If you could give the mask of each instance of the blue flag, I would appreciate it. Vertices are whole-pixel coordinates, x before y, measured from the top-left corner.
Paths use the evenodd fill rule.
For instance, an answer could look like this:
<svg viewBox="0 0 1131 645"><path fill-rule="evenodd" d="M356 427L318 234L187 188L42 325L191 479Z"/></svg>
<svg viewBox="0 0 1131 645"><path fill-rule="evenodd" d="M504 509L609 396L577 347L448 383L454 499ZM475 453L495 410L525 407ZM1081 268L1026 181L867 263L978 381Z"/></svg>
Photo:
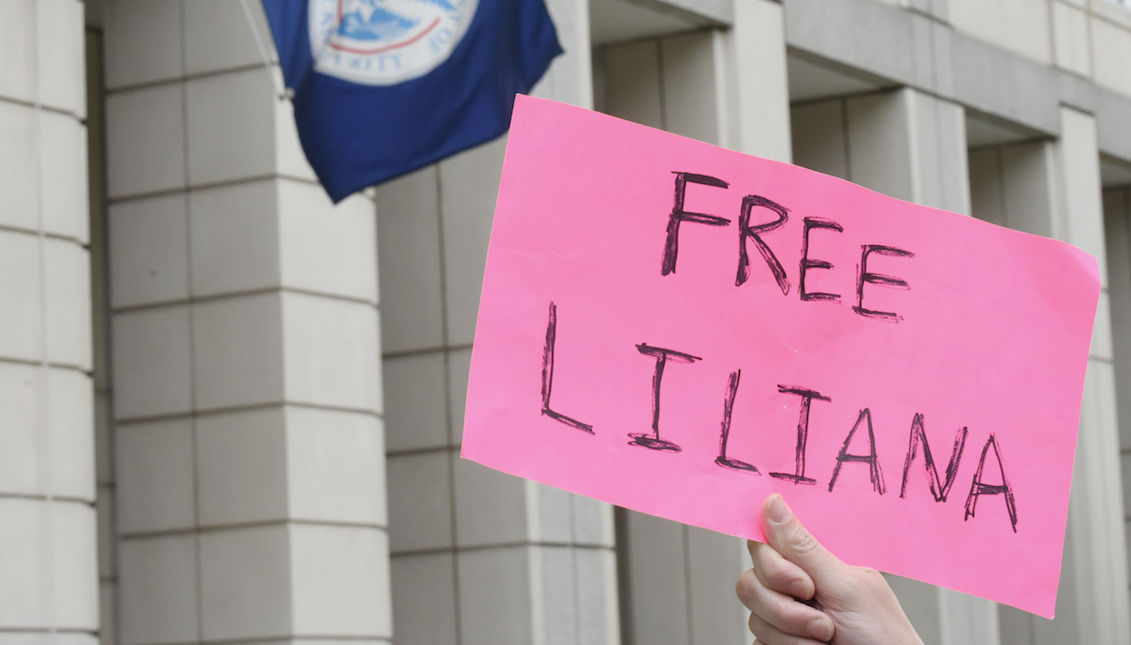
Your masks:
<svg viewBox="0 0 1131 645"><path fill-rule="evenodd" d="M296 125L306 156L334 203L358 190L398 176L499 136L508 128L515 94L528 92L562 50L543 0L263 0L286 84L292 90Z"/></svg>

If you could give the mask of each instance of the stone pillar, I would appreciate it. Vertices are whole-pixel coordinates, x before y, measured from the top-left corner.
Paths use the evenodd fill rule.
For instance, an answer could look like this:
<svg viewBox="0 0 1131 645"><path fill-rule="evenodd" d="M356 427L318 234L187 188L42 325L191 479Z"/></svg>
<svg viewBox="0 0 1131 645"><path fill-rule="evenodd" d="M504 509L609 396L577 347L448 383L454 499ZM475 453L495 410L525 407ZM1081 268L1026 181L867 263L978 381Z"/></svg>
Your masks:
<svg viewBox="0 0 1131 645"><path fill-rule="evenodd" d="M1125 536L1131 545L1131 466L1131 186L1126 185L1106 189L1103 198L1106 246L1111 298L1111 318L1116 377L1116 396L1119 419L1121 464L1125 526Z"/></svg>
<svg viewBox="0 0 1131 645"><path fill-rule="evenodd" d="M694 138L770 158L788 161L790 154L788 96L781 6L775 2L759 0L734 2L734 24L726 28L606 45L601 53L604 104L599 108L613 115ZM618 514L617 537L622 589L622 618L626 643L746 643L748 639L747 613L734 596L734 581L750 564L743 540L622 509Z"/></svg>
<svg viewBox="0 0 1131 645"><path fill-rule="evenodd" d="M721 34L724 58L718 64L724 71L725 85L719 88L720 95L727 98L729 125L720 142L726 147L765 158L786 162L792 161L785 36L781 3L773 0L734 0L733 5L734 16L732 27Z"/></svg>
<svg viewBox="0 0 1131 645"><path fill-rule="evenodd" d="M108 252L106 210L105 135L102 18L101 8L86 3L87 27L85 49L86 54L87 124L89 152L91 289L92 301L92 364L94 392L93 413L98 540L98 564L100 616L99 635L102 645L117 645L117 583L115 502L116 492L113 458L110 363L110 324L108 282Z"/></svg>
<svg viewBox="0 0 1131 645"><path fill-rule="evenodd" d="M1050 142L1032 141L1001 146L983 147L969 152L972 214L980 219L1013 229L1053 237L1058 181L1054 146ZM999 606L1000 637L1003 645L1029 645L1034 643L1034 632L1039 631L1053 638L1039 642L1076 642L1076 618L1067 601L1071 594L1065 582L1074 576L1074 568L1070 557L1065 557L1054 623L1007 606ZM1071 552L1071 536L1065 554Z"/></svg>
<svg viewBox="0 0 1131 645"><path fill-rule="evenodd" d="M960 106L909 88L804 104L793 109L794 154L797 164L842 177L897 198L966 214L970 213L970 206L964 113ZM926 644L997 643L998 623L994 603L904 578L887 577Z"/></svg>
<svg viewBox="0 0 1131 645"><path fill-rule="evenodd" d="M399 645L441 645L614 644L619 638L612 513L609 505L490 470L459 458L468 372L488 241L505 146L505 136L377 188L384 325L394 623ZM592 103L588 2L576 0L552 0L547 3L566 54L556 59L533 94L590 108Z"/></svg>
<svg viewBox="0 0 1131 645"><path fill-rule="evenodd" d="M0 159L0 300L5 306L0 322L0 405L6 412L0 436L0 642L33 644L70 643L87 645L97 642L98 614L92 379L89 240L83 4L75 0L15 0L0 4Z"/></svg>
<svg viewBox="0 0 1131 645"><path fill-rule="evenodd" d="M106 1L106 93L113 399L120 599L119 642L128 645L217 641L258 642L316 638L321 642L387 642L391 637L374 202L360 194L333 208L300 153L289 104L276 99L277 67L265 71L239 2ZM270 42L261 6L250 2L260 34Z"/></svg>
<svg viewBox="0 0 1131 645"><path fill-rule="evenodd" d="M1120 444L1116 414L1115 371L1112 348L1110 302L1095 117L1063 105L1060 112L1061 135L1054 147L1058 179L1054 216L1051 223L1052 235L1075 245L1098 257L1103 287L1086 379L1069 516L1069 542L1058 607L1071 603L1068 614L1077 618L1072 638L1081 642L1131 642L1128 609L1127 550L1122 518L1123 506L1118 448ZM1045 637L1038 627L1036 643L1051 643L1064 631Z"/></svg>
<svg viewBox="0 0 1131 645"><path fill-rule="evenodd" d="M1126 642L1127 580L1121 513L1120 475L1117 453L1116 386L1112 328L1113 320L1127 325L1131 320L1123 317L1129 297L1126 222L1118 213L1117 193L1111 201L1106 223L1101 212L1098 160L1093 118L1074 109L1061 109L1061 139L1057 142L1031 142L973 150L970 156L974 215L1010 228L1069 241L1100 259L1102 288L1088 365L1060 587L1054 622L1007 607L999 607L1002 643L1031 645L1070 642ZM1112 281L1108 282L1107 258L1112 260Z"/></svg>

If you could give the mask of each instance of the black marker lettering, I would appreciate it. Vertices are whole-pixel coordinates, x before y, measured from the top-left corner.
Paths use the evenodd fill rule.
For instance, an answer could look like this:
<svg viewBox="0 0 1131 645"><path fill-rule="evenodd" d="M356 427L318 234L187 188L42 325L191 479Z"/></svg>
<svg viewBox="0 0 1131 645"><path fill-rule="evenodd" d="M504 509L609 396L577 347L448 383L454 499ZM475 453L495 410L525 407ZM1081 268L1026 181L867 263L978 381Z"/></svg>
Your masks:
<svg viewBox="0 0 1131 645"><path fill-rule="evenodd" d="M755 474L760 474L759 470L753 465L743 461L727 457L727 446L730 430L734 403L742 370L737 370L729 375L726 395L724 399L724 406L723 417L721 425L719 454L715 461L717 465L727 469L751 472Z"/></svg>
<svg viewBox="0 0 1131 645"><path fill-rule="evenodd" d="M1003 494L1007 511L1013 531L1017 533L1017 511L1013 492L1007 480L998 444L994 435L991 433L983 449L975 476L965 506L965 521L975 516L975 512L978 496ZM987 484L982 481L983 470L988 452L992 445L1001 478L1001 484Z"/></svg>
<svg viewBox="0 0 1131 645"><path fill-rule="evenodd" d="M594 434L593 426L552 410L550 405L553 382L554 359L556 339L556 304L551 301L549 308L549 316L543 355L541 388L542 404L541 414L547 416L573 428Z"/></svg>
<svg viewBox="0 0 1131 645"><path fill-rule="evenodd" d="M815 485L815 480L805 476L805 471L807 435L811 403L813 399L829 402L831 398L809 389L794 386L778 385L778 389L780 393L796 394L802 397L799 419L797 427L797 436L795 458L795 471L791 473L771 472L771 477L787 480L800 485Z"/></svg>
<svg viewBox="0 0 1131 645"><path fill-rule="evenodd" d="M629 433L630 445L636 445L655 450L681 452L680 446L674 443L660 438L659 433L660 399L661 386L664 369L668 360L683 363L690 363L703 359L699 357L669 349L655 347L642 343L636 346L639 352L645 355L655 357L656 361L652 381L652 433Z"/></svg>
<svg viewBox="0 0 1131 645"><path fill-rule="evenodd" d="M675 272L678 252L680 222L686 221L705 224L711 226L723 226L729 224L730 220L726 218L701 213L684 211L684 204L687 182L722 188L727 188L729 183L712 176L676 171L674 202L668 221L666 240L663 254L661 275L665 276Z"/></svg>
<svg viewBox="0 0 1131 645"><path fill-rule="evenodd" d="M860 412L857 420L847 437L837 457L837 462L832 475L828 489L831 492L838 477L842 465L846 462L861 462L868 463L870 468L870 478L875 492L881 495L885 492L884 481L878 460L870 411L868 408L864 408ZM848 449L854 435L865 421L867 425L870 452L866 455L848 454Z"/></svg>
<svg viewBox="0 0 1131 645"><path fill-rule="evenodd" d="M803 236L799 275L799 292L801 301L808 301L821 300L839 302L841 295L827 292L807 292L805 286L806 274L809 269L833 269L833 264L824 260L811 260L808 255L810 231L815 228L831 229L843 233L843 227L836 222L825 218L805 217L803 221Z"/></svg>
<svg viewBox="0 0 1131 645"><path fill-rule="evenodd" d="M864 244L862 248L861 259L858 269L857 292L857 304L853 306L853 310L860 315L895 322L901 321L903 317L893 312L878 311L865 308L863 304L864 290L865 283L881 285L906 290L910 289L908 283L900 278L888 275L869 272L867 268L867 260L869 255L873 253L890 256L914 258L914 254L905 250L888 246Z"/></svg>
<svg viewBox="0 0 1131 645"><path fill-rule="evenodd" d="M916 456L920 444L923 450L924 467L927 475L931 492L936 502L945 502L951 487L955 480L960 460L968 433L968 428L962 427L956 433L950 459L945 472L945 481L940 483L939 478L924 428L923 417L922 413L916 413L913 418L899 497L904 499L907 486L910 467Z"/></svg>
<svg viewBox="0 0 1131 645"><path fill-rule="evenodd" d="M785 224L788 219L788 209L764 197L756 195L749 195L743 198L739 222L739 260L735 286L741 286L749 279L750 269L746 245L747 238L753 240L758 250L773 274L778 285L784 295L788 294L790 286L784 269L769 246L762 240L759 234L776 230ZM762 207L775 213L778 217L773 221L753 226L749 225L751 214L754 207Z"/></svg>

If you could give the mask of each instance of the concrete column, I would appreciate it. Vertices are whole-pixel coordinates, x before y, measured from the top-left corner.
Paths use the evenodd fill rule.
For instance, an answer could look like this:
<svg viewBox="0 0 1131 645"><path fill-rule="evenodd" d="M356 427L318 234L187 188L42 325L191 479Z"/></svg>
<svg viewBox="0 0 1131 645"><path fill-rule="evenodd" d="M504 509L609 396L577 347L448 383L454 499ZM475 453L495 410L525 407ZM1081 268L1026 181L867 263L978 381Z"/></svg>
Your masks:
<svg viewBox="0 0 1131 645"><path fill-rule="evenodd" d="M444 645L613 644L619 636L612 511L608 505L493 471L459 458L468 370L488 242L505 145L502 138L378 187L381 289L383 298L394 623L398 645ZM566 53L556 60L533 94L587 107L592 105L588 2L574 0L552 0L547 3Z"/></svg>
<svg viewBox="0 0 1131 645"><path fill-rule="evenodd" d="M1072 496L1055 621L1047 621L1004 606L999 611L1003 644L1048 644L1068 642L1126 642L1127 582L1119 466L1116 448L1119 444L1115 405L1117 358L1113 348L1112 323L1129 324L1131 320L1122 317L1130 297L1126 222L1119 212L1119 193L1112 194L1106 219L1101 211L1098 163L1094 126L1091 116L1063 107L1061 114L1062 136L1058 142L1032 142L975 150L970 155L974 215L1011 228L1068 241L1099 257L1103 281L1089 361L1078 442ZM1108 250L1116 268L1109 285L1106 266Z"/></svg>
<svg viewBox="0 0 1131 645"><path fill-rule="evenodd" d="M114 441L116 454L120 642L129 645L195 642L258 642L316 638L321 642L387 642L391 637L375 223L373 198L358 194L333 208L300 153L289 104L275 99L278 69L264 70L239 2L106 1L106 95ZM269 34L259 3L250 3L261 35Z"/></svg>
<svg viewBox="0 0 1131 645"><path fill-rule="evenodd" d="M1117 405L1119 418L1121 466L1125 525L1125 535L1131 546L1131 463L1131 185L1106 189L1103 196L1106 248L1109 271L1109 287L1111 294L1111 315Z"/></svg>
<svg viewBox="0 0 1131 645"><path fill-rule="evenodd" d="M1089 362L1078 441L1068 530L1071 544L1065 551L1066 569L1061 585L1062 602L1072 603L1078 620L1074 637L1082 642L1131 642L1128 610L1127 551L1122 517L1123 505L1118 448L1120 444L1116 414L1115 368L1113 362L1108 275L1095 121L1092 116L1062 105L1060 116L1061 135L1054 147L1058 180L1057 210L1052 221L1052 234L1085 250L1099 258L1103 288ZM1052 638L1042 639L1039 631L1036 643L1052 642Z"/></svg>
<svg viewBox="0 0 1131 645"><path fill-rule="evenodd" d="M722 31L719 41L722 57L715 65L725 73L717 75L726 81L718 90L718 95L724 97L728 118L727 130L721 134L720 143L732 149L770 159L789 162L792 156L789 122L788 80L786 74L786 46L781 3L770 0L734 0L733 5L733 23L730 29Z"/></svg>
<svg viewBox="0 0 1131 645"><path fill-rule="evenodd" d="M793 108L794 157L798 164L844 178L895 197L968 215L970 206L964 114L960 106L908 88L897 90L804 104ZM998 621L994 603L897 576L887 577L926 644L997 643Z"/></svg>
<svg viewBox="0 0 1131 645"><path fill-rule="evenodd" d="M100 9L86 3L87 26L85 50L86 55L87 123L89 151L91 292L92 308L92 366L94 391L93 414L98 541L98 564L100 619L99 638L103 645L117 645L117 582L115 500L116 496L113 457L110 363L110 325L108 279L108 254L106 204L105 134L102 19Z"/></svg>
<svg viewBox="0 0 1131 645"><path fill-rule="evenodd" d="M985 147L969 151L972 214L980 219L1013 229L1051 237L1056 219L1058 197L1055 147L1050 143L1041 140L1000 146ZM1065 582L1073 577L1075 570L1070 556L1072 539L1070 530L1056 610L1057 618L1053 623L1007 606L998 606L1001 641L1003 645L1029 645L1036 642L1051 643L1076 642L1078 618L1069 599L1072 594ZM1044 635L1041 640L1034 640L1038 632Z"/></svg>
<svg viewBox="0 0 1131 645"><path fill-rule="evenodd" d="M734 24L728 29L703 31L609 45L601 51L604 111L623 118L764 157L788 161L790 154L788 98L781 5L760 0L734 3ZM733 588L738 575L750 565L743 540L629 511L618 511L617 540L622 589L622 618L626 643L744 643L748 641L747 612L735 598Z"/></svg>
<svg viewBox="0 0 1131 645"><path fill-rule="evenodd" d="M85 119L83 5L75 0L16 0L0 4L0 142L0 196L0 302L6 303L0 322L0 406L5 411L0 440L0 642L38 644L58 642L89 645L97 642L98 614L92 379L87 155Z"/></svg>

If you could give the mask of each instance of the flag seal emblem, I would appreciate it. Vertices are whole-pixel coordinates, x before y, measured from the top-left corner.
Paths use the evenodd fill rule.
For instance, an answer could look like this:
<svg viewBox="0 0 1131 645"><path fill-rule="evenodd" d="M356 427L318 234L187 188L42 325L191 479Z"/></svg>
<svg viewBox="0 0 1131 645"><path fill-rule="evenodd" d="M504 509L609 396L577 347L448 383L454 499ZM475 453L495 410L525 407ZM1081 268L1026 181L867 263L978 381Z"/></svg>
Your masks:
<svg viewBox="0 0 1131 645"><path fill-rule="evenodd" d="M446 60L466 33L477 8L478 0L312 0L309 4L308 28L312 57L318 72L350 82L367 85L393 85L425 75Z"/></svg>

